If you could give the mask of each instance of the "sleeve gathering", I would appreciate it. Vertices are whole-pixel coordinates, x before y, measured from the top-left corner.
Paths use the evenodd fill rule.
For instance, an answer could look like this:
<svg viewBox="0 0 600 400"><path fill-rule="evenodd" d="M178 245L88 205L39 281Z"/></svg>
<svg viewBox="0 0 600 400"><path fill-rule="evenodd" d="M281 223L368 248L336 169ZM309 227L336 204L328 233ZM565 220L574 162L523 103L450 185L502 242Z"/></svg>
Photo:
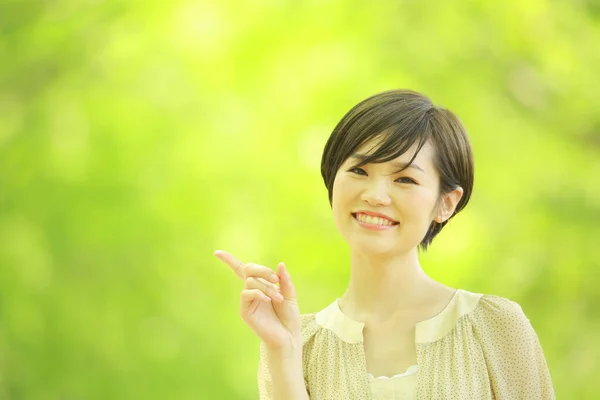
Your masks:
<svg viewBox="0 0 600 400"><path fill-rule="evenodd" d="M550 375L540 342L529 320L518 303L498 296L482 296L479 311L472 315L472 320L474 335L481 345L489 374L491 387L494 398L501 400L506 399L555 399Z"/></svg>

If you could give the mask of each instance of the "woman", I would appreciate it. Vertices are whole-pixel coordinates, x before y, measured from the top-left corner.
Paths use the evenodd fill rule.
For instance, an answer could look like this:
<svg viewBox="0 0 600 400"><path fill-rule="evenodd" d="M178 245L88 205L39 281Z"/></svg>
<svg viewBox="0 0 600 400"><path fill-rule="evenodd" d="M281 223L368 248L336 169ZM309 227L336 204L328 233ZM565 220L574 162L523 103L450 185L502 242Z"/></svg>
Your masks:
<svg viewBox="0 0 600 400"><path fill-rule="evenodd" d="M450 219L466 206L472 191L474 171L471 147L464 128L456 116L447 110L433 105L427 97L409 90L395 90L378 94L358 104L346 114L336 127L325 146L321 168L337 228L350 247L350 282L344 294L318 313L300 315L294 285L283 263L278 266L275 274L265 266L242 263L226 252L218 251L214 254L232 267L245 282L241 297L241 317L261 339L261 361L259 371L259 388L261 399L381 399L553 399L554 395L548 368L536 333L518 304L507 299L448 287L428 277L419 264L419 249L425 250Z"/></svg>

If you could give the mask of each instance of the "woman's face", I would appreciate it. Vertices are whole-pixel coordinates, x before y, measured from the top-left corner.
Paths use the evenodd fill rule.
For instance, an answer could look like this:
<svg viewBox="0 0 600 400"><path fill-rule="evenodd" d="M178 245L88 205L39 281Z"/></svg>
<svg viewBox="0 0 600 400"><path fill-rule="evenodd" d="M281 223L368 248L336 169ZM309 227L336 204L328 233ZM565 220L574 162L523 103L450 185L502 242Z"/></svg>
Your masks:
<svg viewBox="0 0 600 400"><path fill-rule="evenodd" d="M367 164L358 168L352 168L366 155L373 153L373 143L367 143L362 146L342 164L335 177L333 188L332 206L335 223L342 236L353 249L375 254L404 254L419 245L436 215L439 186L439 177L433 163L434 150L428 142L424 145L411 165L402 172L398 172L411 158L416 150L417 144L397 158L388 162ZM384 215L384 218L373 218L369 215Z"/></svg>

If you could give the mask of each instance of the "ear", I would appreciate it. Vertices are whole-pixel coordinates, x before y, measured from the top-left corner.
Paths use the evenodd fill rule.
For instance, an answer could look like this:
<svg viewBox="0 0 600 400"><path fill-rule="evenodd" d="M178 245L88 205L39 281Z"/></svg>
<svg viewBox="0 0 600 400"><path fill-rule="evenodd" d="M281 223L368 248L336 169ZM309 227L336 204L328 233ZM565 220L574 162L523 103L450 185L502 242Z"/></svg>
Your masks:
<svg viewBox="0 0 600 400"><path fill-rule="evenodd" d="M437 212L434 217L434 221L440 224L449 219L453 214L464 192L462 187L458 186L457 188L448 193L444 194L440 202Z"/></svg>

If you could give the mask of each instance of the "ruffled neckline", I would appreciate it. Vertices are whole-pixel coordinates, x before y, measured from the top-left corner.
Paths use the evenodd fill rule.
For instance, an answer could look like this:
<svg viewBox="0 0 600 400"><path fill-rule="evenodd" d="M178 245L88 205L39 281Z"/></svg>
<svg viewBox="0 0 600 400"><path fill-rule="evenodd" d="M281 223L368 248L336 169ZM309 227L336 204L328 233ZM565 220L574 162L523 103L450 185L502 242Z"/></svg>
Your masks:
<svg viewBox="0 0 600 400"><path fill-rule="evenodd" d="M385 376L374 377L371 373L367 373L370 379L382 380L386 380L404 377L410 376L416 374L418 371L418 366L419 365L415 364L413 365L408 367L406 371L403 373L395 374L395 375L391 377Z"/></svg>

